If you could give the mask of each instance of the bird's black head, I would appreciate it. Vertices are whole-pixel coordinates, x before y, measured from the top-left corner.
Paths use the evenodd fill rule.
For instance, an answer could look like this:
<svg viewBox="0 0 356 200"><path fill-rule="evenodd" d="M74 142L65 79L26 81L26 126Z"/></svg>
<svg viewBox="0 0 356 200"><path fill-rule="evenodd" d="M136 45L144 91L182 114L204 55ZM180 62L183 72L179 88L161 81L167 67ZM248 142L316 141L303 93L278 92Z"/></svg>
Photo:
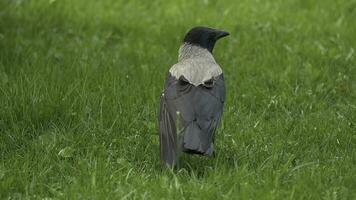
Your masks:
<svg viewBox="0 0 356 200"><path fill-rule="evenodd" d="M186 34L184 39L183 42L191 44L201 46L199 47L205 48L211 52L213 52L212 51L217 40L221 38L229 35L229 33L227 32L214 29L206 27L194 27Z"/></svg>

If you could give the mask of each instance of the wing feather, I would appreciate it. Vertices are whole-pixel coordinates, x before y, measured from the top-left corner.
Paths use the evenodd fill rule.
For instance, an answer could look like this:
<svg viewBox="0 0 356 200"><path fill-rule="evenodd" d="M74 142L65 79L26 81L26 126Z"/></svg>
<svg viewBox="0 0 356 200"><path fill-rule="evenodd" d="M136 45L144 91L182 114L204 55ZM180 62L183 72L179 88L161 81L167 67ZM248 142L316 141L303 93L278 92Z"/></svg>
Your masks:
<svg viewBox="0 0 356 200"><path fill-rule="evenodd" d="M222 74L205 83L198 86L191 84L183 77L177 79L168 73L166 81L165 88L160 100L159 124L161 161L172 167L177 164L178 144L184 152L191 153L197 153L207 155L211 155L213 150L212 144L214 140L214 133L221 119L223 111L223 107L225 96L225 90L224 79ZM181 127L177 127L182 131L182 137L178 139L176 125L177 111L179 111L179 123Z"/></svg>

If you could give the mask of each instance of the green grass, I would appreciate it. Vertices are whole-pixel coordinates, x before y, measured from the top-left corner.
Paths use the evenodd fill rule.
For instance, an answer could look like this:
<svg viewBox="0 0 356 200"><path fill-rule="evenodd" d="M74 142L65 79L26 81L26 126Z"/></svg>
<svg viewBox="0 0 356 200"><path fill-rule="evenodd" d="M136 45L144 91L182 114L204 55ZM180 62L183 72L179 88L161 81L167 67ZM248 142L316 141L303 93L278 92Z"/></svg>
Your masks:
<svg viewBox="0 0 356 200"><path fill-rule="evenodd" d="M180 0L174 1L54 0L0 0L0 199L222 199L356 199L356 29L356 0L278 0L270 1L252 0L200 1ZM195 25L205 25L229 31L232 35L218 42L214 51L215 56L225 73L227 95L222 125L216 135L216 157L182 156L182 169L175 171L164 170L160 165L156 115L159 97L168 68L176 62L178 49L186 31Z"/></svg>

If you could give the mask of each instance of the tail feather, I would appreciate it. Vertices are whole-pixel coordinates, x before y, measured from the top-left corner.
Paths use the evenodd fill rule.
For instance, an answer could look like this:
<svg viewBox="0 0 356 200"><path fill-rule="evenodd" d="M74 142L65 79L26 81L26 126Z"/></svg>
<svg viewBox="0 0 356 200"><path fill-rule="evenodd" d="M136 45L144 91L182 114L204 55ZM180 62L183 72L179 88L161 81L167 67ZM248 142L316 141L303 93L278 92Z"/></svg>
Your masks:
<svg viewBox="0 0 356 200"><path fill-rule="evenodd" d="M186 153L197 154L206 155L210 155L213 153L212 136L213 138L212 131L208 129L202 130L199 125L196 121L194 121L184 128L181 140L181 143L182 151Z"/></svg>

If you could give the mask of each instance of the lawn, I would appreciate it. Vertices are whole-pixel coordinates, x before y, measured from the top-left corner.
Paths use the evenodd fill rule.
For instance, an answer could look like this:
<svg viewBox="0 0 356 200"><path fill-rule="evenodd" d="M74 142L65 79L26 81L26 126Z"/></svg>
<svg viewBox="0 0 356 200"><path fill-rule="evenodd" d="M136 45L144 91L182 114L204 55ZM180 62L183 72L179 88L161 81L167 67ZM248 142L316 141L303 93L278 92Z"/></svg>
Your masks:
<svg viewBox="0 0 356 200"><path fill-rule="evenodd" d="M269 1L255 0L225 1L203 0L151 1L79 0L0 0L0 199L230 199L356 199L356 0L277 0ZM168 69L177 61L178 49L186 32L195 25L204 25L228 31L231 35L218 42L214 50L215 58L224 71L227 93L222 123L216 135L216 155L211 158L182 155L180 169L172 171L163 168L160 163L157 124L158 101Z"/></svg>

